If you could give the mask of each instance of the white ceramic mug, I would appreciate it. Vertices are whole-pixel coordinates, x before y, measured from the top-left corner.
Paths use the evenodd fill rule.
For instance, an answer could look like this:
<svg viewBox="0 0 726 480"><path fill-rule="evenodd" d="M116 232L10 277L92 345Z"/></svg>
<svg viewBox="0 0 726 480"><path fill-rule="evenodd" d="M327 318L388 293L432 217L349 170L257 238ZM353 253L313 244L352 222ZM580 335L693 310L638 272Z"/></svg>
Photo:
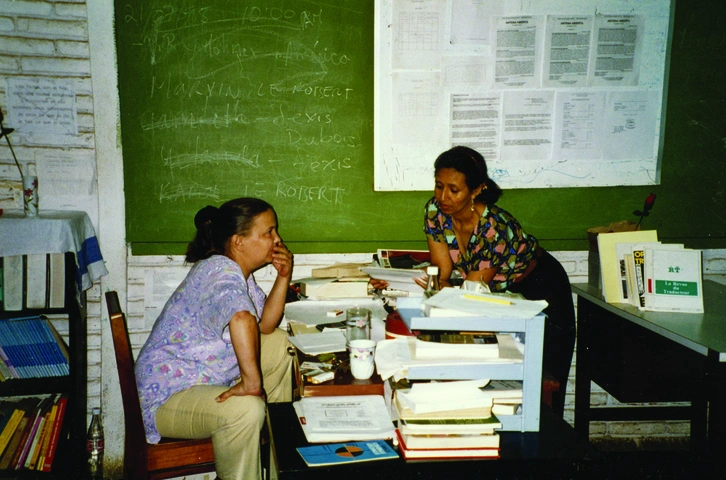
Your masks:
<svg viewBox="0 0 726 480"><path fill-rule="evenodd" d="M351 372L354 378L361 380L369 379L372 375L375 369L374 362L374 358L376 343L374 340L364 339L350 340L348 350L349 352Z"/></svg>

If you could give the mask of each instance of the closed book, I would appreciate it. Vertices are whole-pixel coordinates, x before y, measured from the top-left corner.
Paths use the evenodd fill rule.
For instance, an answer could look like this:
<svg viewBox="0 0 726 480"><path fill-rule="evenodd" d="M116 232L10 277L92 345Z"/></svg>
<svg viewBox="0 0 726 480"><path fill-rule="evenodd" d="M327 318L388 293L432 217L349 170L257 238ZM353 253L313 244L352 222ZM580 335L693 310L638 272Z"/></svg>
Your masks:
<svg viewBox="0 0 726 480"><path fill-rule="evenodd" d="M16 318L8 321L8 326L12 335L15 340L15 345L23 359L26 374L26 378L37 378L45 376L42 367L42 360L35 341L32 339L28 330L29 325L25 318Z"/></svg>
<svg viewBox="0 0 726 480"><path fill-rule="evenodd" d="M597 236L597 240L602 280L602 291L605 301L609 303L616 303L621 302L620 269L620 265L617 257L616 246L617 243L635 242L653 242L658 241L656 230L639 231L633 231L602 233Z"/></svg>
<svg viewBox="0 0 726 480"><path fill-rule="evenodd" d="M15 405L7 421L0 434L0 456L3 454L11 439L14 434L16 429L24 415L24 410L18 407L18 403L16 401Z"/></svg>
<svg viewBox="0 0 726 480"><path fill-rule="evenodd" d="M319 466L345 464L398 458L398 455L388 443L382 440L370 440L372 441L325 444L305 447L298 447L297 450L305 462L309 466Z"/></svg>
<svg viewBox="0 0 726 480"><path fill-rule="evenodd" d="M13 465L16 470L22 468L29 453L38 431L38 428L45 413L51 404L52 400L51 396L47 396L40 401L37 406L33 408L29 420L30 427L28 430L28 435L22 438L19 454L16 458L13 459Z"/></svg>
<svg viewBox="0 0 726 480"><path fill-rule="evenodd" d="M398 447L404 459L445 459L458 458L462 459L469 458L498 458L500 455L498 448L462 448L440 449L433 448L429 449L413 449L408 446L405 441L405 435L396 430L396 436L398 440Z"/></svg>
<svg viewBox="0 0 726 480"><path fill-rule="evenodd" d="M317 278L336 278L365 277L367 282L368 275L360 270L361 267L366 267L370 265L370 263L336 263L330 266L313 268L311 274L312 277Z"/></svg>
<svg viewBox="0 0 726 480"><path fill-rule="evenodd" d="M452 434L437 434L421 435L401 434L402 439L408 449L446 449L444 450L467 448L499 448L500 444L500 436L496 433L491 434L474 434L470 435Z"/></svg>
<svg viewBox="0 0 726 480"><path fill-rule="evenodd" d="M416 413L399 399L399 390L394 393L394 405L398 414L398 418L405 421L410 420L429 420L434 419L443 420L449 420L464 419L468 418L473 419L487 419L491 417L492 413L491 408L493 402L489 398L489 405L484 407L446 410L422 413Z"/></svg>
<svg viewBox="0 0 726 480"><path fill-rule="evenodd" d="M686 249L681 246L663 244L645 249L645 310L652 311L694 313L703 313L702 264L701 250Z"/></svg>
<svg viewBox="0 0 726 480"><path fill-rule="evenodd" d="M41 471L43 468L45 458L52 435L58 408L59 401L61 397L57 396L55 399L49 412L47 421L44 427L43 438L38 457L35 463L35 469Z"/></svg>
<svg viewBox="0 0 726 480"><path fill-rule="evenodd" d="M44 459L42 471L47 472L51 471L59 440L67 404L67 395L63 394L59 399L57 412L53 423L53 427L50 440L48 446Z"/></svg>
<svg viewBox="0 0 726 480"><path fill-rule="evenodd" d="M65 277L66 273L65 268L65 254L61 253L53 253L49 255L50 259L49 263L48 282L48 308L63 308L65 305Z"/></svg>
<svg viewBox="0 0 726 480"><path fill-rule="evenodd" d="M0 319L0 342L4 353L7 357L7 363L15 373L17 378L30 378L26 368L27 363L22 349L11 328L11 319Z"/></svg>
<svg viewBox="0 0 726 480"><path fill-rule="evenodd" d="M368 291L368 281L367 277L361 280L351 281L334 281L318 285L314 285L305 283L301 283L301 294L308 297L323 298L346 298L367 297L371 296Z"/></svg>
<svg viewBox="0 0 726 480"><path fill-rule="evenodd" d="M26 256L26 283L25 287L26 291L26 307L30 309L41 309L46 308L47 302L47 254L31 254Z"/></svg>
<svg viewBox="0 0 726 480"><path fill-rule="evenodd" d="M23 309L23 299L24 277L23 256L7 256L3 258L3 268L2 272L3 276L3 307L5 311L19 311Z"/></svg>
<svg viewBox="0 0 726 480"><path fill-rule="evenodd" d="M22 449L21 440L28 434L29 430L32 426L30 423L33 409L37 404L39 400L37 398L29 397L20 401L18 409L22 410L23 415L14 432L0 460L0 470L10 468L13 459L17 453L19 456L19 450Z"/></svg>
<svg viewBox="0 0 726 480"><path fill-rule="evenodd" d="M486 419L474 418L452 419L413 419L400 422L399 427L402 433L411 434L488 434L493 433L498 429L502 429L502 424L496 416L493 415Z"/></svg>
<svg viewBox="0 0 726 480"><path fill-rule="evenodd" d="M41 316L41 329L49 345L49 349L53 351L52 355L55 360L61 375L68 375L70 371L69 365L70 359L67 345L52 323L47 317Z"/></svg>

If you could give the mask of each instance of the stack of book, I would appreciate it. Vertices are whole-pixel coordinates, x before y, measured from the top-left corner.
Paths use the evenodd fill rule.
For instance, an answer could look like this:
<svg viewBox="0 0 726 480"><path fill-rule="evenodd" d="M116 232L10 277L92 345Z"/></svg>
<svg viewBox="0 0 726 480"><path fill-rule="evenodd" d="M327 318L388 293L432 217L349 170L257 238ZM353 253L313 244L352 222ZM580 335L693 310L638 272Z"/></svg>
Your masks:
<svg viewBox="0 0 726 480"><path fill-rule="evenodd" d="M67 376L69 372L68 352L65 343L48 319L44 315L18 318L0 319L0 380L54 377Z"/></svg>
<svg viewBox="0 0 726 480"><path fill-rule="evenodd" d="M63 308L65 303L65 254L59 253L52 254L41 254L10 256L0 258L0 282L3 286L2 309L6 311L19 311L23 309Z"/></svg>
<svg viewBox="0 0 726 480"><path fill-rule="evenodd" d="M397 418L396 434L402 456L407 459L468 458L499 458L499 436L496 430L502 428L501 421L492 413L493 401L491 395L483 391L480 386L487 381L469 382L415 383L413 388L404 390L398 389L394 391L393 404Z"/></svg>
<svg viewBox="0 0 726 480"><path fill-rule="evenodd" d="M305 296L318 299L333 298L354 298L371 296L368 286L369 276L359 268L368 265L357 263L337 263L329 266L314 268L311 277L301 279L296 281L300 287L300 293Z"/></svg>
<svg viewBox="0 0 726 480"><path fill-rule="evenodd" d="M66 409L67 401L67 394L58 395L53 394L45 397L30 397L15 401L9 400L3 400L0 404L0 469L7 470L26 470L47 472L51 471L61 433L62 424Z"/></svg>
<svg viewBox="0 0 726 480"><path fill-rule="evenodd" d="M685 248L683 244L665 244L657 241L657 231L635 231L601 234L597 237L601 268L603 297L608 303L629 303L641 310L652 311L695 313L703 313L702 270L702 251Z"/></svg>

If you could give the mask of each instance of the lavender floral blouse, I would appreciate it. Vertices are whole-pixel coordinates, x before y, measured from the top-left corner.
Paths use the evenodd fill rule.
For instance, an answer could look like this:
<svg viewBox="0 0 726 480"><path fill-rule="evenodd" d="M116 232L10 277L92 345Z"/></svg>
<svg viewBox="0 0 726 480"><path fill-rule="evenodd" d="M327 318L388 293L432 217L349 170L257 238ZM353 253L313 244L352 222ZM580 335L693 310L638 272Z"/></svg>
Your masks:
<svg viewBox="0 0 726 480"><path fill-rule="evenodd" d="M497 272L489 285L492 291L503 291L518 277L525 272L530 263L536 256L538 241L535 237L525 233L518 221L508 212L494 205L486 206L473 231L468 244L460 248L453 227L451 218L439 210L434 198L430 198L425 207L424 230L426 236L434 241L447 244L454 267L465 277L468 272L497 267Z"/></svg>
<svg viewBox="0 0 726 480"><path fill-rule="evenodd" d="M155 414L158 408L175 393L196 385L232 386L240 374L237 359L231 343L228 324L234 314L239 311L249 311L259 319L267 296L256 283L252 274L246 281L238 264L225 256L215 255L207 259L196 262L186 277L166 303L136 361L135 370L147 440L151 443L158 443L160 435L155 426Z"/></svg>

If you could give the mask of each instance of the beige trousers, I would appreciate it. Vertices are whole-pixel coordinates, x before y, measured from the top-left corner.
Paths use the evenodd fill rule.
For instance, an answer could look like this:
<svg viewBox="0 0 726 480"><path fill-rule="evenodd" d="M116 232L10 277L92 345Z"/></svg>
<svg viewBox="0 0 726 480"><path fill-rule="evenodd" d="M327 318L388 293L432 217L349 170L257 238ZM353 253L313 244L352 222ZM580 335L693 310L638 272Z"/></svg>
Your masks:
<svg viewBox="0 0 726 480"><path fill-rule="evenodd" d="M179 438L212 438L217 475L223 480L253 479L259 480L261 476L259 435L265 419L266 410L264 401L260 397L246 396L234 396L221 403L214 401L217 396L229 388L224 386L207 386L199 385L174 394L158 410L155 417L157 428L162 437ZM287 350L287 336L284 331L277 329L270 335L261 335L260 344L261 369L268 402L291 402L291 357Z"/></svg>

